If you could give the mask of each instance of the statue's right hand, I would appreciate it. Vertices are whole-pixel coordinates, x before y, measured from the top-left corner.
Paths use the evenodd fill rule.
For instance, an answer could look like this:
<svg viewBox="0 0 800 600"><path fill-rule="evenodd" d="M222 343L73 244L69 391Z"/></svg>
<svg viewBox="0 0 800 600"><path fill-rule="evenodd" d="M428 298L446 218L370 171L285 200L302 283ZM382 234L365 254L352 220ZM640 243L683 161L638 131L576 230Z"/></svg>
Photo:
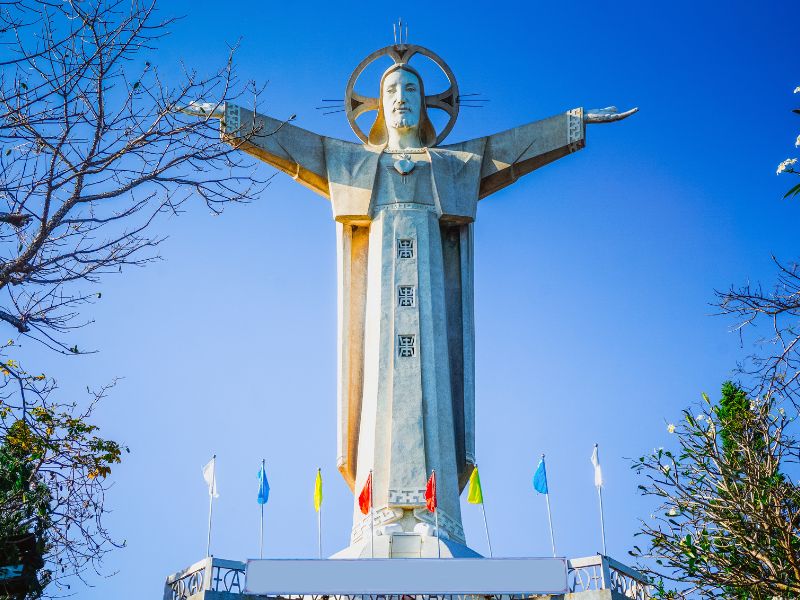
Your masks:
<svg viewBox="0 0 800 600"><path fill-rule="evenodd" d="M192 101L188 105L176 108L177 111L186 114L198 117L204 118L223 119L225 112L225 103L213 103L196 101Z"/></svg>

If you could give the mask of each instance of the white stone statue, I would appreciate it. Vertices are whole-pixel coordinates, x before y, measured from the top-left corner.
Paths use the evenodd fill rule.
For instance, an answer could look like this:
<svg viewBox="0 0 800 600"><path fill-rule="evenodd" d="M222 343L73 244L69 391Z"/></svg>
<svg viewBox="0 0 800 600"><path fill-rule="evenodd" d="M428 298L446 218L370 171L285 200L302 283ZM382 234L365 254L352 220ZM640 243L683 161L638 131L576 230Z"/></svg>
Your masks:
<svg viewBox="0 0 800 600"><path fill-rule="evenodd" d="M403 532L430 533L434 516L425 509L424 487L433 469L437 473L440 536L452 555L474 555L465 545L459 498L475 463L474 415L473 226L479 201L534 170L585 147L585 124L622 120L638 109L618 113L615 107L588 111L578 108L500 133L451 145L438 145L452 127L460 103L454 76L437 55L422 47L403 44L380 49L361 62L347 87L346 112L361 143L353 143L319 135L236 105L192 104L184 112L222 120L222 137L330 200L337 230L338 286L338 467L356 497L372 470L374 495L374 530L385 538ZM421 75L407 63L416 53L434 60L450 79L451 87L443 93L426 97ZM353 91L355 80L371 61L388 54L396 62L382 75L378 98L364 98ZM371 523L355 502L351 546L337 556L369 556ZM426 112L430 107L444 110L451 116L447 127L438 136ZM377 110L377 117L368 135L360 130L354 119L367 110ZM375 556L388 556L390 544L375 540Z"/></svg>

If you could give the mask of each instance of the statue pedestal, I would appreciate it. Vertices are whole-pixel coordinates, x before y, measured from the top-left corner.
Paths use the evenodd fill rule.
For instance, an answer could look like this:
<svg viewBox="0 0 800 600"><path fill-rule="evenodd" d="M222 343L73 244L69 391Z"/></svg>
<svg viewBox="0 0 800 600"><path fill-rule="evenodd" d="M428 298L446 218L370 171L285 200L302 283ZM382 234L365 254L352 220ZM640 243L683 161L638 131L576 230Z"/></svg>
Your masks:
<svg viewBox="0 0 800 600"><path fill-rule="evenodd" d="M441 558L481 558L481 555L466 546L445 538L438 539L440 551L437 547L437 538L433 536L409 532L398 532L386 534L376 531L372 545L369 538L361 540L334 554L330 559L381 558L438 558L441 551Z"/></svg>

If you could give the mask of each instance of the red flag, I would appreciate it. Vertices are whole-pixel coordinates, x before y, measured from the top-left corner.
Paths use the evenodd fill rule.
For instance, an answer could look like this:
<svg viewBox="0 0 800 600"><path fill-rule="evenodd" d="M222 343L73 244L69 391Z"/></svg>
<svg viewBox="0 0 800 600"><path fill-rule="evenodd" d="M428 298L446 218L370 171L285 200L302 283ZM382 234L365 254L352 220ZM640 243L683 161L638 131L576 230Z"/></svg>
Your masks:
<svg viewBox="0 0 800 600"><path fill-rule="evenodd" d="M359 496L359 506L362 514L368 514L372 506L372 472L370 472L363 488Z"/></svg>
<svg viewBox="0 0 800 600"><path fill-rule="evenodd" d="M427 483L425 493L426 505L427 509L431 512L435 512L437 507L436 482L435 471L433 471Z"/></svg>

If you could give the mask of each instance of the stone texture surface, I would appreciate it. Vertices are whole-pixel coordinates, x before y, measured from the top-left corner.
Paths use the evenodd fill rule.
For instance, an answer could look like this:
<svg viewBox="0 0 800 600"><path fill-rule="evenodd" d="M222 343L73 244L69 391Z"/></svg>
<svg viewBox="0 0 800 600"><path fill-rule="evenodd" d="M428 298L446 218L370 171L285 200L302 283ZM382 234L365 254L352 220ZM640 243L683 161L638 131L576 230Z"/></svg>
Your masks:
<svg viewBox="0 0 800 600"><path fill-rule="evenodd" d="M398 527L409 534L418 524L433 524L433 517L424 507L423 491L431 470L437 473L440 535L457 545L465 545L459 498L475 462L474 330L473 317L473 228L478 201L535 169L584 147L583 110L577 109L498 134L451 145L400 152L320 136L284 122L228 104L223 122L223 137L329 199L337 230L338 296L338 467L355 495L350 551L358 553L371 528L370 517L360 513L356 498L370 471L374 471L374 528ZM401 241L414 247L410 258L399 251ZM249 131L255 134L246 141L242 139Z"/></svg>

